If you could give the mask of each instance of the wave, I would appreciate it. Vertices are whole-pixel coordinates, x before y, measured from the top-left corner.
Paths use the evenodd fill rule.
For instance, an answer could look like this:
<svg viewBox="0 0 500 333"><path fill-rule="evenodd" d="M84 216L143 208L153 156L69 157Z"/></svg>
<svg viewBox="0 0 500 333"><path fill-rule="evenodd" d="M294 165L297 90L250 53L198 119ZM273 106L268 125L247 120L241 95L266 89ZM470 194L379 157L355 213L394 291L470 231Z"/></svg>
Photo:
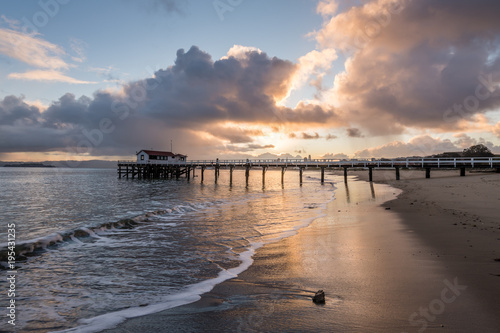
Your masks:
<svg viewBox="0 0 500 333"><path fill-rule="evenodd" d="M100 234L115 230L120 230L135 229L139 224L147 222L154 217L159 217L171 214L171 215L176 216L203 208L198 204L196 205L182 205L176 206L171 209L157 210L149 212L130 218L121 219L117 221L113 222L104 223L97 226L79 227L80 228L55 233L42 237L30 240L15 242L15 255L16 261L24 261L30 256L35 256L43 253L47 250L59 247L66 243L71 243L84 244L86 239L93 238L101 238ZM5 264L8 260L10 249L9 251L7 242L0 245L0 269L4 269L8 266Z"/></svg>
<svg viewBox="0 0 500 333"><path fill-rule="evenodd" d="M192 303L201 299L201 295L211 291L216 285L228 280L236 277L251 266L253 262L252 258L256 250L262 246L262 243L254 243L244 252L239 254L240 265L236 267L228 269L223 269L219 272L217 277L186 286L182 291L164 297L160 303L152 304L136 307L132 307L125 309L100 315L92 318L79 320L81 325L73 328L56 332L73 332L84 333L97 332L114 327L128 319L155 313L176 307Z"/></svg>

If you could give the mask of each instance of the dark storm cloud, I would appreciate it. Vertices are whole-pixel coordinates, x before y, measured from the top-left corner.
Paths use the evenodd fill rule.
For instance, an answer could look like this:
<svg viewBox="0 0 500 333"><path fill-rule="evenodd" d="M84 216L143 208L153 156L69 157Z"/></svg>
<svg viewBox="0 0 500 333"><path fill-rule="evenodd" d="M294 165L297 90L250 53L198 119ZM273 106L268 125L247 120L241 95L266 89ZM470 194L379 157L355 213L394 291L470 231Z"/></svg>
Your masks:
<svg viewBox="0 0 500 333"><path fill-rule="evenodd" d="M193 46L187 53L182 49L177 52L175 65L165 70L161 70L155 73L155 78L148 81L140 81L130 84L127 88L127 94L133 94L133 89L140 91L143 86L158 86L148 91L147 101L143 109L157 119L175 123L178 126L192 126L192 122L211 122L225 120L237 122L308 122L312 123L325 121L334 116L334 112L318 106L300 104L296 109L275 106L275 100L283 97L287 94L292 76L296 69L294 63L276 58L270 58L264 53L249 51L242 60L231 57L213 62L210 56Z"/></svg>
<svg viewBox="0 0 500 333"><path fill-rule="evenodd" d="M40 115L39 109L36 107L27 105L22 99L14 96L6 96L0 103L0 124L9 125L25 125L36 124Z"/></svg>
<svg viewBox="0 0 500 333"><path fill-rule="evenodd" d="M178 149L205 152L207 148L220 145L222 139L233 143L252 143L253 137L262 136L262 131L239 129L238 124L270 125L277 124L322 124L336 117L334 110L315 105L300 104L294 109L276 106L276 101L284 97L289 91L292 77L296 70L296 65L288 61L269 57L265 53L254 51L213 61L210 55L193 46L189 51L179 50L174 65L156 72L153 78L131 82L125 85L121 93L97 92L91 98L84 96L78 98L70 93L63 95L43 112L27 104L20 98L8 96L0 103L0 152L13 151L33 151L56 150L66 147L70 153L111 154L130 154L130 150L144 148L169 149L170 140L174 140ZM202 133L208 133L218 139L207 139ZM227 127L226 122L235 125Z"/></svg>

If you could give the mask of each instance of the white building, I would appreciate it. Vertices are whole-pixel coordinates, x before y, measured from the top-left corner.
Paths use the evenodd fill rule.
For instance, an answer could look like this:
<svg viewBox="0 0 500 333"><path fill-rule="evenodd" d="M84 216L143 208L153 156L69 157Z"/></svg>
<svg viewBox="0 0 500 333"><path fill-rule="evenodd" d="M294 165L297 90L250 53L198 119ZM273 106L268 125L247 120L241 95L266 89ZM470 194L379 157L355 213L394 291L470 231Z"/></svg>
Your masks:
<svg viewBox="0 0 500 333"><path fill-rule="evenodd" d="M137 153L137 163L141 164L145 164L149 163L154 164L165 164L172 163L185 162L187 157L186 155L179 154L175 154L171 152L158 151L150 150L142 150Z"/></svg>

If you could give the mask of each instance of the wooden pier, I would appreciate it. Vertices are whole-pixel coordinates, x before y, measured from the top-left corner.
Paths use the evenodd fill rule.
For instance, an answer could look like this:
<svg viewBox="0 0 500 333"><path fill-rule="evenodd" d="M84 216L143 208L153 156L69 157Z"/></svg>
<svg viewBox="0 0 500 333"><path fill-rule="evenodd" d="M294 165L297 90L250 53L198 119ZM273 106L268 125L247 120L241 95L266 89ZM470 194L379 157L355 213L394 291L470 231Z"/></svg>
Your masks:
<svg viewBox="0 0 500 333"><path fill-rule="evenodd" d="M316 169L320 171L320 180L324 183L325 169L334 170L342 169L346 180L349 168L364 169L368 170L369 180L373 181L373 169L394 169L396 181L400 179L400 169L420 169L426 171L426 178L430 178L432 169L455 169L460 171L460 176L465 176L466 169L495 169L500 173L500 158L494 157L477 157L473 158L416 158L385 160L332 160L326 159L304 160L300 159L290 160L286 159L260 160L205 160L164 163L138 163L134 161L118 161L118 178L157 179L177 179L184 177L189 180L195 176L195 172L198 168L201 173L201 181L204 182L204 173L208 170L214 172L214 179L217 184L221 169L229 170L229 180L232 185L234 169L244 169L247 186L251 169L261 169L264 182L267 168L281 168L281 182L284 183L284 176L287 168L297 169L299 173L299 180L302 185L303 171L307 169Z"/></svg>

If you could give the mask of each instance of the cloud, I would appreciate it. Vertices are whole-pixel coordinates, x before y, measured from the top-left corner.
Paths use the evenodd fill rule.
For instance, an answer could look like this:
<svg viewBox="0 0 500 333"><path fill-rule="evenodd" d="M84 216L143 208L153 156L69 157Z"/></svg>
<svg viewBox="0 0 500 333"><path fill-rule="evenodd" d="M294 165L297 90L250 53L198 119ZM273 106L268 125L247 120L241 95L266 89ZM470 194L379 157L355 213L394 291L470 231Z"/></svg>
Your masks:
<svg viewBox="0 0 500 333"><path fill-rule="evenodd" d="M328 134L326 138L326 140L331 140L336 139L339 137L337 136L332 134Z"/></svg>
<svg viewBox="0 0 500 333"><path fill-rule="evenodd" d="M356 128L349 128L346 130L348 137L355 138L359 138L364 137L361 132L360 129Z"/></svg>
<svg viewBox="0 0 500 333"><path fill-rule="evenodd" d="M317 13L322 15L326 17L330 17L334 15L337 11L338 9L338 4L336 0L323 0L318 3L317 8Z"/></svg>
<svg viewBox="0 0 500 333"><path fill-rule="evenodd" d="M226 151L224 155L226 155L228 150L231 154L238 153L247 153L257 151L255 150L270 149L275 148L275 146L271 144L264 145L256 144L250 144L242 145L244 146L238 145L229 144L224 146L224 147ZM244 158L253 158L256 156L253 156L246 154Z"/></svg>
<svg viewBox="0 0 500 333"><path fill-rule="evenodd" d="M304 140L314 140L322 138L317 132L314 132L314 134L310 134L305 132L300 133L300 136L293 132L288 134L288 137L292 139L300 138Z"/></svg>
<svg viewBox="0 0 500 333"><path fill-rule="evenodd" d="M206 128L205 131L213 136L221 139L226 140L233 144L238 143L247 143L255 141L252 137L257 136L262 136L264 135L262 130L242 129L244 128L233 126L225 126L218 125Z"/></svg>
<svg viewBox="0 0 500 333"><path fill-rule="evenodd" d="M2 15L1 19L7 23L12 29L0 28L0 53L31 66L39 68L35 70L28 70L23 73L9 73L8 78L15 79L41 81L50 82L61 82L73 84L89 84L94 82L75 79L62 72L76 66L63 60L68 55L62 47L40 38L38 34L27 34L14 30L15 29L20 29L20 21L9 19ZM74 54L71 58L75 62L81 63L86 61L84 50L87 46L85 42L74 38L70 39L71 48Z"/></svg>
<svg viewBox="0 0 500 333"><path fill-rule="evenodd" d="M156 12L158 9L162 9L169 13L175 12L179 13L183 13L183 7L187 2L186 0L182 1L183 0L149 0L149 4Z"/></svg>
<svg viewBox="0 0 500 333"><path fill-rule="evenodd" d="M493 133L498 137L500 138L500 122L498 122L493 129Z"/></svg>
<svg viewBox="0 0 500 333"><path fill-rule="evenodd" d="M384 157L389 158L418 156L422 157L445 152L460 152L464 149L476 144L484 144L494 152L500 152L500 146L497 146L492 143L481 138L477 140L472 138L465 134L458 134L454 136L458 139L454 141L447 139L435 138L428 135L417 136L406 142L396 141L377 147L365 149L355 152L354 157L357 158L372 158L370 157L380 158Z"/></svg>
<svg viewBox="0 0 500 333"><path fill-rule="evenodd" d="M35 106L31 106L24 102L24 97L18 98L14 96L8 96L0 101L0 124L5 125L24 125L37 124L40 116L40 110Z"/></svg>
<svg viewBox="0 0 500 333"><path fill-rule="evenodd" d="M497 109L500 105L500 38L500 22L496 15L500 10L500 2L493 0L472 1L464 0L421 0L417 1L397 0L372 0L327 19L324 25L316 34L316 39L323 49L335 48L342 51L348 58L345 64L345 71L336 76L330 95L334 97L339 109L344 112L338 115L351 123L367 129L371 134L380 135L403 132L408 128L430 128L449 131L455 130L463 120L471 120L473 116Z"/></svg>
<svg viewBox="0 0 500 333"><path fill-rule="evenodd" d="M5 15L1 15L0 18L0 19L8 25L11 29L15 30L19 30L21 26L21 22L19 20L7 18Z"/></svg>
<svg viewBox="0 0 500 333"><path fill-rule="evenodd" d="M240 60L247 59L248 54L251 53L256 52L260 54L263 52L259 48L240 45L234 44L231 48L227 53L228 54L220 59L222 60L230 58L228 57L233 57Z"/></svg>
<svg viewBox="0 0 500 333"><path fill-rule="evenodd" d="M460 134L455 134L454 137L458 139L454 141L454 145L459 148L463 149L468 148L471 146L478 144L478 141L475 139L464 133L458 133Z"/></svg>
<svg viewBox="0 0 500 333"><path fill-rule="evenodd" d="M335 154L329 153L324 155L320 158L325 159L349 159L349 156L343 153L337 153Z"/></svg>
<svg viewBox="0 0 500 333"><path fill-rule="evenodd" d="M309 140L313 139L317 139L321 138L317 132L313 133L315 134L310 134L303 132L301 135L302 139Z"/></svg>
<svg viewBox="0 0 500 333"><path fill-rule="evenodd" d="M263 145L253 144L249 144L247 147L251 149L256 149L254 150L261 149L268 149L275 148L275 146L271 144Z"/></svg>
<svg viewBox="0 0 500 333"><path fill-rule="evenodd" d="M322 80L323 78L331 68L334 60L338 58L336 51L331 48L327 48L320 51L314 50L299 58L298 60L297 69L293 77L290 89L287 94L279 103L283 106L293 90L298 90L308 83L320 91L322 88Z"/></svg>
<svg viewBox="0 0 500 333"><path fill-rule="evenodd" d="M91 81L86 81L80 80L70 77L66 75L61 72L54 70L34 70L21 73L10 73L7 78L22 80L42 81L57 82L61 82L73 84L94 84L99 82Z"/></svg>
<svg viewBox="0 0 500 333"><path fill-rule="evenodd" d="M70 46L72 50L75 54L76 55L72 56L73 61L81 63L86 61L85 49L88 47L88 44L83 41L76 38L71 38L70 41Z"/></svg>
<svg viewBox="0 0 500 333"><path fill-rule="evenodd" d="M68 69L69 66L62 58L66 53L61 47L39 38L21 33L10 29L0 28L0 53L35 67L55 70L56 69Z"/></svg>
<svg viewBox="0 0 500 333"><path fill-rule="evenodd" d="M149 89L143 106L152 116L180 126L189 126L194 121L208 123L226 121L253 123L320 123L335 120L335 109L301 103L294 109L277 106L276 101L282 98L288 91L292 76L296 68L293 63L275 57L271 58L264 53L252 50L247 52L243 58L230 57L213 62L210 55L193 46L189 51L179 50L174 66L156 72L153 79L143 80L131 83L124 88L125 95L132 95L138 91L143 91L144 87L155 86L155 89ZM158 104L162 106L160 111Z"/></svg>
<svg viewBox="0 0 500 333"><path fill-rule="evenodd" d="M210 55L193 45L187 52L180 48L173 66L156 71L152 77L126 83L119 92L105 91L96 91L92 97L77 97L69 93L62 96L45 110L31 109L20 97L8 96L1 102L8 107L15 99L19 107L10 107L0 122L0 132L9 134L8 140L0 140L0 152L11 151L48 151L59 150L90 155L127 155L142 148L170 149L170 140L174 141L175 151L187 153L191 156L211 156L227 150L228 142L237 151L271 148L271 144L262 144L254 141L263 135L262 127L271 128L287 132L292 128L307 125L321 127L336 120L336 110L332 107L301 103L294 108L279 106L275 103L287 93L296 69L295 64L249 48L245 53L213 61ZM48 75L50 71L30 73L32 79L39 75ZM37 136L24 135L29 132Z"/></svg>
<svg viewBox="0 0 500 333"><path fill-rule="evenodd" d="M291 159L301 159L303 158L299 155L296 155L294 156L290 154L286 153L278 154L280 155L269 153L264 153L259 155L255 158L262 159L270 159L274 160L278 159L278 158L282 160Z"/></svg>

